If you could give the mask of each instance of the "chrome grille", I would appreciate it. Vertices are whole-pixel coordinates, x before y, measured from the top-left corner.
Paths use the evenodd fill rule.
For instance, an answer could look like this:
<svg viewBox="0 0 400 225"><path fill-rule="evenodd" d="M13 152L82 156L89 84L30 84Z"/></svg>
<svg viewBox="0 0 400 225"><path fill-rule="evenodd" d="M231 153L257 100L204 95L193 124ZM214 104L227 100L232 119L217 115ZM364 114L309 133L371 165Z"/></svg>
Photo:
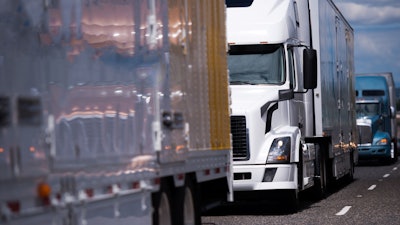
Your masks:
<svg viewBox="0 0 400 225"><path fill-rule="evenodd" d="M372 131L371 126L365 125L358 125L359 137L359 144L368 144L372 143Z"/></svg>
<svg viewBox="0 0 400 225"><path fill-rule="evenodd" d="M231 121L232 145L233 145L233 159L236 160L245 160L249 159L248 140L248 133L246 127L246 120L245 116L232 116L230 117Z"/></svg>

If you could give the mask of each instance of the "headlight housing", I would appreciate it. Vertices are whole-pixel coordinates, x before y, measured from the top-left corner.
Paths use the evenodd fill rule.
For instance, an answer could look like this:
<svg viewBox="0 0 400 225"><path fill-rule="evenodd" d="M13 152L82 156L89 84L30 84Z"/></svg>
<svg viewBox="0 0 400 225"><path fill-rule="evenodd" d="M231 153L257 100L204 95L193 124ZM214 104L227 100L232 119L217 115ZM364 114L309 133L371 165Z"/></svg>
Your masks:
<svg viewBox="0 0 400 225"><path fill-rule="evenodd" d="M291 142L290 137L284 137L280 138L275 138L272 144L267 158L267 163L289 163L290 161L290 152Z"/></svg>
<svg viewBox="0 0 400 225"><path fill-rule="evenodd" d="M387 138L383 138L379 140L375 143L378 145L386 145L390 143L388 139Z"/></svg>

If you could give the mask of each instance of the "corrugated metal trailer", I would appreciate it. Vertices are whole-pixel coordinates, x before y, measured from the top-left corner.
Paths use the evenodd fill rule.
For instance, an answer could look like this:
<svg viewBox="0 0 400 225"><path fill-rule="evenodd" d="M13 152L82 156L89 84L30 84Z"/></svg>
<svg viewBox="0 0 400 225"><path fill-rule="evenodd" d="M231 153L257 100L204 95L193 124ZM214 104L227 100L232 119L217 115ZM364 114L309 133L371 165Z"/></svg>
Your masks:
<svg viewBox="0 0 400 225"><path fill-rule="evenodd" d="M349 171L353 177L353 162L357 164L357 133L355 109L354 66L354 36L353 29L332 1L320 1L310 0L311 21L313 36L313 47L319 52L318 63L318 83L317 87L314 91L315 113L315 128L316 136L324 136L330 138L329 149L328 153L330 158L329 167L330 175L335 179L348 175Z"/></svg>
<svg viewBox="0 0 400 225"><path fill-rule="evenodd" d="M225 33L225 5L223 0L43 0L0 0L0 187L1 223L12 224L165 224L200 224L200 212L222 201L232 200L231 175L231 149Z"/></svg>

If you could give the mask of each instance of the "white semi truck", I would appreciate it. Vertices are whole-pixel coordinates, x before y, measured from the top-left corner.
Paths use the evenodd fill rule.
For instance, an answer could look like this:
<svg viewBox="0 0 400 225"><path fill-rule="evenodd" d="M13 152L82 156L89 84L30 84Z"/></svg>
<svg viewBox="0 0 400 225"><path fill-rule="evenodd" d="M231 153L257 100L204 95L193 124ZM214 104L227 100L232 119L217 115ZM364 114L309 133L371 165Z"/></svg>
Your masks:
<svg viewBox="0 0 400 225"><path fill-rule="evenodd" d="M25 224L80 225L123 224L200 224L200 212L225 201L232 200L232 188L230 115L226 53L225 4L223 0L27 0L0 0L0 224L20 225Z"/></svg>
<svg viewBox="0 0 400 225"><path fill-rule="evenodd" d="M331 0L227 0L227 24L228 58L232 106L231 126L233 138L234 180L233 186L235 197L250 197L253 193L258 199L262 191L279 190L276 196L280 199L288 197L295 210L298 202L298 192L313 187L316 196L321 197L329 183L346 176L352 178L354 166L357 161L357 144L356 121L354 109L355 102L353 52L353 30Z"/></svg>

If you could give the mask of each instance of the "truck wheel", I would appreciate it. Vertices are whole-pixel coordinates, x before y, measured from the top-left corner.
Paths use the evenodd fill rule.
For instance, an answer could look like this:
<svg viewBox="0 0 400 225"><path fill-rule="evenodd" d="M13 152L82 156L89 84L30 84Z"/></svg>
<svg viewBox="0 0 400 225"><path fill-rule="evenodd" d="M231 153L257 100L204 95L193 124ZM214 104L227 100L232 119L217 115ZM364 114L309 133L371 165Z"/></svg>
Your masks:
<svg viewBox="0 0 400 225"><path fill-rule="evenodd" d="M322 177L318 178L317 177L314 181L314 185L312 194L312 198L315 200L320 200L324 198L326 194L326 185L325 185Z"/></svg>
<svg viewBox="0 0 400 225"><path fill-rule="evenodd" d="M153 212L153 225L172 225L171 214L171 196L170 191L168 185L162 184L160 188L159 192L153 194L152 198Z"/></svg>
<svg viewBox="0 0 400 225"><path fill-rule="evenodd" d="M185 186L181 187L176 190L176 199L172 213L173 224L181 225L185 224L186 225L197 225L201 224L201 217L199 205L199 201L196 189L193 181L188 177L185 180Z"/></svg>
<svg viewBox="0 0 400 225"><path fill-rule="evenodd" d="M299 209L299 196L297 188L296 190L288 190L288 192L289 192L287 196L288 196L288 208L287 208L289 213L297 213Z"/></svg>

